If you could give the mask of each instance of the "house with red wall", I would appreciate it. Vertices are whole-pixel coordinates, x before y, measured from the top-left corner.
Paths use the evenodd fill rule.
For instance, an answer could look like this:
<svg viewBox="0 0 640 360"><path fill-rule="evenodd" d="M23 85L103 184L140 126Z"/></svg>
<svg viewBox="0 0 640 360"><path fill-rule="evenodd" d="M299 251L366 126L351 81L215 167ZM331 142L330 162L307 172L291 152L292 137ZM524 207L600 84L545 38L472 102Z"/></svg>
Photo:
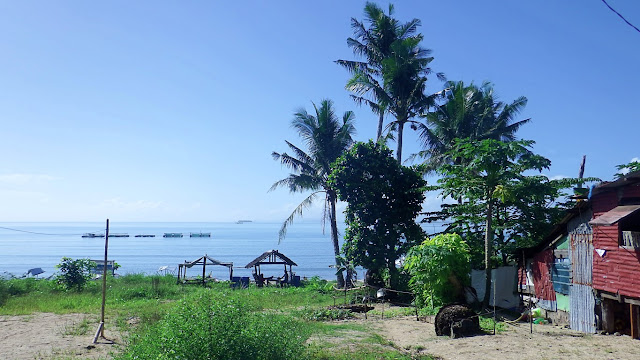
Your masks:
<svg viewBox="0 0 640 360"><path fill-rule="evenodd" d="M519 280L521 294L531 297L537 305L547 310L551 318L566 319L571 328L585 332L595 332L598 328L609 333L629 334L634 338L640 338L640 172L633 172L613 182L604 182L592 188L587 198L579 198L577 204L538 247L523 250Z"/></svg>

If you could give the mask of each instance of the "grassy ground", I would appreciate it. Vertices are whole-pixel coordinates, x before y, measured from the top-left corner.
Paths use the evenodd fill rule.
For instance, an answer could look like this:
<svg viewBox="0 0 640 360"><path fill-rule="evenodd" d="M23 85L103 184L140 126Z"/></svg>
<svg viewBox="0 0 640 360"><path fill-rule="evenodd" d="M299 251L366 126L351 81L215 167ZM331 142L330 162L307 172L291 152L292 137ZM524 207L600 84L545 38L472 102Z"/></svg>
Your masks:
<svg viewBox="0 0 640 360"><path fill-rule="evenodd" d="M204 311L208 335L227 327L228 323L237 320L239 329L253 327L255 334L265 331L271 334L287 327L299 335L302 352L296 356L313 359L429 359L429 357L413 355L405 349L398 348L365 326L336 321L350 317L348 310L330 310L326 307L344 299L335 297L329 289L333 286L323 281L315 280L299 288L265 288L231 289L228 283L209 284L206 288L195 285L176 285L174 277L131 275L118 278L109 278L107 282L106 311L107 324L118 328L128 334L127 340L130 345L122 354L123 358L133 358L132 349L142 343L148 343L142 351L154 351L150 347L166 345L154 344L148 334L163 337L172 318L180 325L187 318L198 318L198 312ZM59 290L52 281L29 279L16 279L0 282L0 315L24 315L39 312L50 312L58 314L76 313L99 314L101 306L101 282L90 282L83 292L67 292ZM229 316L217 331L215 322L207 321L216 311L218 316ZM386 311L384 317L411 314L414 310L410 308L406 310ZM68 329L68 335L86 331L82 323ZM221 333L225 340L234 341L235 333ZM250 340L236 339L242 344L249 344ZM208 308L202 309L202 302L209 303ZM290 341L283 340L281 345L286 347ZM273 329L274 321L282 325ZM183 313L192 306L190 314ZM221 303L228 307L217 308Z"/></svg>

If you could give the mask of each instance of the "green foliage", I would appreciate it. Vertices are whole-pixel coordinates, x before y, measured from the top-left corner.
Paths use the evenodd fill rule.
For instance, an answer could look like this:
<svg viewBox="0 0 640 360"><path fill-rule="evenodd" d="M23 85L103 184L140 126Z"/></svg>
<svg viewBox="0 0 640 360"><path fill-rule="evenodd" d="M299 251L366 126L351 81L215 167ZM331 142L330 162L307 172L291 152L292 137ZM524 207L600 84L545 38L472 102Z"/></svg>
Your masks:
<svg viewBox="0 0 640 360"><path fill-rule="evenodd" d="M632 161L632 162L625 164L617 165L616 168L619 172L614 175L616 179L620 179L625 177L626 174L633 172L640 171L640 162L638 161Z"/></svg>
<svg viewBox="0 0 640 360"><path fill-rule="evenodd" d="M118 359L289 359L301 358L305 349L304 344L309 334L303 325L286 316L254 312L252 307L240 300L209 292L199 294L182 301L169 312L165 318L142 334L133 337L130 345Z"/></svg>
<svg viewBox="0 0 640 360"><path fill-rule="evenodd" d="M417 297L419 304L423 306L428 305L441 305L458 300L462 294L462 286L468 285L470 269L470 249L458 234L441 234L426 240L422 244L412 247L408 252L404 264L404 268L411 276L410 284Z"/></svg>
<svg viewBox="0 0 640 360"><path fill-rule="evenodd" d="M334 288L334 284L328 281L317 276L315 276L303 282L302 285L306 288L317 291L323 294L330 293Z"/></svg>
<svg viewBox="0 0 640 360"><path fill-rule="evenodd" d="M391 152L386 146L370 141L366 143L358 143L334 164L334 169L330 177L330 183L336 190L340 199L348 203L345 213L347 226L343 248L347 259L372 271L378 272L383 269L390 270L392 287L396 281L397 273L395 261L412 246L424 239L424 233L415 220L421 210L426 182L416 168L402 166L391 156Z"/></svg>
<svg viewBox="0 0 640 360"><path fill-rule="evenodd" d="M88 259L77 259L75 260L67 257L63 257L60 264L56 265L60 272L56 277L56 280L60 287L65 290L71 290L82 291L86 284L91 278L90 270L96 267L96 263Z"/></svg>
<svg viewBox="0 0 640 360"><path fill-rule="evenodd" d="M353 313L349 309L333 308L306 308L299 312L299 316L305 320L310 321L324 321L341 320L348 319L353 317Z"/></svg>
<svg viewBox="0 0 640 360"><path fill-rule="evenodd" d="M4 305L9 297L9 293L8 289L7 282L6 280L0 279L0 307Z"/></svg>

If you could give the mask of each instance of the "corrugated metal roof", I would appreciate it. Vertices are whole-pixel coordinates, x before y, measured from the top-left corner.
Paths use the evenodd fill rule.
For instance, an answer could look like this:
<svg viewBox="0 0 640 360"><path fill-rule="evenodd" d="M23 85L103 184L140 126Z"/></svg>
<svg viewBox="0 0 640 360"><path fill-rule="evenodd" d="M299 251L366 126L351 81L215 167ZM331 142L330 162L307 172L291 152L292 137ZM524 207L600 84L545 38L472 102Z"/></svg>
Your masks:
<svg viewBox="0 0 640 360"><path fill-rule="evenodd" d="M603 225L608 226L614 224L620 220L630 215L640 209L640 205L627 205L625 206L619 206L601 215L589 222L590 225L602 226Z"/></svg>

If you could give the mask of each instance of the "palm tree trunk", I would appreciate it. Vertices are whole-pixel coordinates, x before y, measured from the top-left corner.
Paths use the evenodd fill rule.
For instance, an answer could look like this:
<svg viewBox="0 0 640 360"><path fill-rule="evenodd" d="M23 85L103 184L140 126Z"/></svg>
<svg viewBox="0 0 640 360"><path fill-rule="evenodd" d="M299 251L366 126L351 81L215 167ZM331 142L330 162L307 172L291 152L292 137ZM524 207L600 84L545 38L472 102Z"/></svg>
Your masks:
<svg viewBox="0 0 640 360"><path fill-rule="evenodd" d="M376 140L377 142L380 141L382 134L383 125L384 117L384 110L383 112L381 108L380 110L379 119L377 132L377 136Z"/></svg>
<svg viewBox="0 0 640 360"><path fill-rule="evenodd" d="M492 223L492 219L493 205L490 196L488 196L487 203L487 217L486 221L485 244L485 271L486 275L485 290L485 294L483 302L483 306L487 307L489 303L491 288L491 264L492 242L493 238Z"/></svg>
<svg viewBox="0 0 640 360"><path fill-rule="evenodd" d="M330 204L330 214L331 234L331 238L333 243L335 259L336 269L339 269L341 265L339 260L340 252L338 237L337 223L336 216L336 203L337 199L336 195L333 191L329 191L328 196ZM342 272L336 274L337 278L337 282L338 288L343 288L345 285L345 281Z"/></svg>
<svg viewBox="0 0 640 360"><path fill-rule="evenodd" d="M403 120L398 119L398 129L397 150L397 160L401 165L402 161L402 154L403 134L403 129L405 121Z"/></svg>

